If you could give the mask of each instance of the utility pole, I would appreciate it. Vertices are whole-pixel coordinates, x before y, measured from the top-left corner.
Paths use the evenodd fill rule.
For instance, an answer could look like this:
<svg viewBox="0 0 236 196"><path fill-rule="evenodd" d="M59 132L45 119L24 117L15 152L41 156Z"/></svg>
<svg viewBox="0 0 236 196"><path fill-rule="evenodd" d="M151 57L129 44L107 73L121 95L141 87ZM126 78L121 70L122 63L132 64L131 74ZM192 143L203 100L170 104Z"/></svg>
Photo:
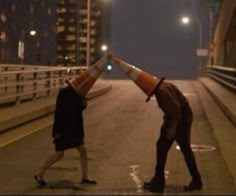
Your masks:
<svg viewBox="0 0 236 196"><path fill-rule="evenodd" d="M86 66L89 67L90 63L90 25L91 9L91 0L87 0L87 37L86 44L87 42L86 55Z"/></svg>

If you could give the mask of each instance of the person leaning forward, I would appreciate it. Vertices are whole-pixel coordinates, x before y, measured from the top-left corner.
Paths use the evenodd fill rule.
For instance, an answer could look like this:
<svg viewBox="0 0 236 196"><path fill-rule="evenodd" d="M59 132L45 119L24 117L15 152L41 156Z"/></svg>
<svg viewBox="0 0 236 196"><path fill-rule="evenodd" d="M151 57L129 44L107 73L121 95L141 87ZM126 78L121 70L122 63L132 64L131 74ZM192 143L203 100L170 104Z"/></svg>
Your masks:
<svg viewBox="0 0 236 196"><path fill-rule="evenodd" d="M155 192L163 193L165 186L165 176L164 171L167 159L168 152L174 141L176 140L184 156L184 159L192 178L191 182L183 188L187 191L202 189L202 183L201 176L198 170L194 154L191 148L191 127L193 119L193 114L191 108L187 99L182 93L174 84L167 82L162 79L157 86L158 86L150 96L147 100L148 101L152 95L155 95L158 106L162 110L164 114L163 123L161 127L160 136L156 144L156 161L155 172L153 178L148 182L144 182L144 188L149 190Z"/></svg>
<svg viewBox="0 0 236 196"><path fill-rule="evenodd" d="M39 169L37 173L36 173L34 177L38 184L42 186L46 185L46 181L44 179L44 175L47 169L49 168L58 161L62 159L64 155L64 151L68 149L74 148L78 151L80 155L80 159L82 174L82 178L81 183L96 184L96 181L88 177L88 170L87 151L84 145L84 133L83 116L82 111L87 107L87 103L85 97L78 95L71 85L69 85L61 89L57 97L55 113L54 114L54 122L52 132L53 142L55 147L55 151L44 163Z"/></svg>

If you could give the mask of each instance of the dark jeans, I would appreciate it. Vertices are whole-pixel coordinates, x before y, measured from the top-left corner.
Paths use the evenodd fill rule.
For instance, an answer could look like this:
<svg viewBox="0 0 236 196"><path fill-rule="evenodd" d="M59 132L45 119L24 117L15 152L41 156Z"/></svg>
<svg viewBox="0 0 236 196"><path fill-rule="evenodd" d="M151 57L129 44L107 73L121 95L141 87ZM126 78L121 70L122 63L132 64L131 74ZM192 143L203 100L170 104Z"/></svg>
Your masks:
<svg viewBox="0 0 236 196"><path fill-rule="evenodd" d="M193 119L192 109L188 106L186 106L182 111L182 118L180 121L177 126L176 135L174 139L170 141L170 140L166 139L166 131L164 126L162 126L160 136L156 144L156 159L155 178L156 178L161 182L165 182L165 180L164 171L168 152L174 141L175 140L176 140L184 156L185 161L187 166L190 173L193 178L200 178L200 176L199 172L197 168L196 161L192 150L191 147L190 139L191 135L191 127Z"/></svg>

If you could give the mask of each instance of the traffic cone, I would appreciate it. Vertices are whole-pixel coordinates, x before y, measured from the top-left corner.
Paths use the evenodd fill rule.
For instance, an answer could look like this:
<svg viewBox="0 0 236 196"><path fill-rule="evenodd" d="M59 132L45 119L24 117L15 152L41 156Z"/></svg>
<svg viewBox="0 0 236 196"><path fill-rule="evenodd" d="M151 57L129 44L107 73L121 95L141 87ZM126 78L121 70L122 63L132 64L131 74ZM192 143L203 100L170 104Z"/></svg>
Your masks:
<svg viewBox="0 0 236 196"><path fill-rule="evenodd" d="M152 75L138 68L133 65L131 65L124 61L116 57L113 57L113 63L117 65L129 78L133 80L140 89L148 96L146 100L146 102L148 102L153 94L163 81L165 79L164 77L160 79L159 79Z"/></svg>
<svg viewBox="0 0 236 196"><path fill-rule="evenodd" d="M88 92L94 84L100 75L103 71L105 66L106 66L108 60L106 56L105 56L93 65L92 64L89 68L76 78L69 80L71 81L66 80L66 83L73 87L74 90L81 96L86 96Z"/></svg>

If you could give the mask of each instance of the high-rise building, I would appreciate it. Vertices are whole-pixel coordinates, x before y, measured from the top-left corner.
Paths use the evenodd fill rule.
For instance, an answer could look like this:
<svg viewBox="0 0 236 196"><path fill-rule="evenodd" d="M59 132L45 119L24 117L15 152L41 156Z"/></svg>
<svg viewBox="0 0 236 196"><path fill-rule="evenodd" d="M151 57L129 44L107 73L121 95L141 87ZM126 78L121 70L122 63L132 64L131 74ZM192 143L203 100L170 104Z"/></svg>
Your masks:
<svg viewBox="0 0 236 196"><path fill-rule="evenodd" d="M111 18L111 1L107 2L100 0L58 0L57 11L57 61L58 65L75 66L79 65L83 66L86 65L90 65L96 62L104 54L101 50L101 45L104 43L108 45L110 44L111 36L110 32L111 30L110 22Z"/></svg>
<svg viewBox="0 0 236 196"><path fill-rule="evenodd" d="M22 1L16 0L0 0L0 63L15 64L29 64L34 65L38 64L43 65L55 65L56 61L56 4L56 0L26 0Z"/></svg>

